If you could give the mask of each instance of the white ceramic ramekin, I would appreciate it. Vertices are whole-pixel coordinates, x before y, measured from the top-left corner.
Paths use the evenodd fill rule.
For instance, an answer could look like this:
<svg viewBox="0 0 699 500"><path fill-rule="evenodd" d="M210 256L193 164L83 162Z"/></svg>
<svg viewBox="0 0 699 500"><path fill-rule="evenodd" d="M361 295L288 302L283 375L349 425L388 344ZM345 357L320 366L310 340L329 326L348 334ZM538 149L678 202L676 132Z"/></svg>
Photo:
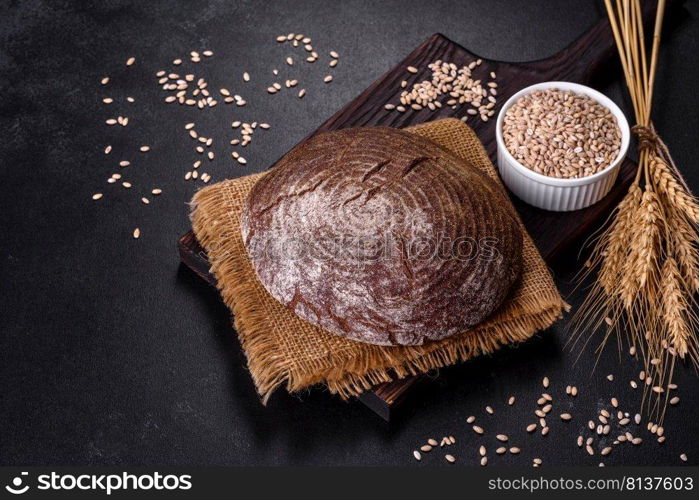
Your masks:
<svg viewBox="0 0 699 500"><path fill-rule="evenodd" d="M503 181L514 194L525 202L540 208L553 211L570 211L585 208L599 201L609 192L615 181L621 164L627 152L630 140L630 132L628 123L623 113L616 104L600 92L583 85L567 82L558 82L554 81L537 84L524 88L509 98L499 112L496 127L497 152L498 168ZM621 144L617 158L606 169L591 176L573 179L564 179L545 176L527 168L517 161L506 148L502 135L502 125L506 111L523 95L539 90L545 90L552 88L571 91L589 96L611 111L614 116L621 131Z"/></svg>

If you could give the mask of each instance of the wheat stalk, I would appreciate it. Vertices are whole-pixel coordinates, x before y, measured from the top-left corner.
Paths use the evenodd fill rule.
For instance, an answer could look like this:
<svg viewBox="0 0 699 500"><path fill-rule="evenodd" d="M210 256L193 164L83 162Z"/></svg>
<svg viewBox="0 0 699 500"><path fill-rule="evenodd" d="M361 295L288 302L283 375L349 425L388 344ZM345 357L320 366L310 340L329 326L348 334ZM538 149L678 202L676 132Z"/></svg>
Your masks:
<svg viewBox="0 0 699 500"><path fill-rule="evenodd" d="M686 191L684 187L680 184L666 162L653 157L651 164L652 182L657 187L658 191L664 195L670 205L690 219L693 224L699 224L699 204L696 198Z"/></svg>
<svg viewBox="0 0 699 500"><path fill-rule="evenodd" d="M649 59L647 55L640 0L604 0L633 106L637 125L632 129L639 139L639 158L636 176L627 194L614 212L604 232L594 241L591 256L579 278L583 279L596 270L596 279L582 305L573 318L573 346L582 339L585 333L602 329L604 334L599 350L615 334L620 346L624 340L635 347L644 361L646 374L651 379L653 391L646 391L651 397L644 396L644 407L662 420L667 401L663 405L661 400L672 380L676 359L689 359L697 368L699 347L696 331L699 322L694 312L694 293L699 291L699 201L690 193L665 144L657 135L651 120L651 110L665 0L658 0ZM584 345L591 339L591 335L585 339Z"/></svg>
<svg viewBox="0 0 699 500"><path fill-rule="evenodd" d="M687 221L678 216L674 216L670 230L672 239L671 243L675 248L674 254L677 260L688 289L692 295L699 291L699 252L693 243L693 229Z"/></svg>
<svg viewBox="0 0 699 500"><path fill-rule="evenodd" d="M688 330L687 322L684 317L688 310L687 301L682 289L682 280L678 266L674 258L668 257L663 265L660 306L662 312L664 332L663 338L672 345L675 350L677 355L683 358L687 355L689 342L692 333Z"/></svg>
<svg viewBox="0 0 699 500"><path fill-rule="evenodd" d="M646 190L642 195L635 220L631 221L628 239L623 243L627 246L629 254L622 264L622 280L620 284L620 293L622 302L627 311L631 312L638 299L638 291L644 289L657 274L657 267L661 221L661 208L657 197L654 192Z"/></svg>

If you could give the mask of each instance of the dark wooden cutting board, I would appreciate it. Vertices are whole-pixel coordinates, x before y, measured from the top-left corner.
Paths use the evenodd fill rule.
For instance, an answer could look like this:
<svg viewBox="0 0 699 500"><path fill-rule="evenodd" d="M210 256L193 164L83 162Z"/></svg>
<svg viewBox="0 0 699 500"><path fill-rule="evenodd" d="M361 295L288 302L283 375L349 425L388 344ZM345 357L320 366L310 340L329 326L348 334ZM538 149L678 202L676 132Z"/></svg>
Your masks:
<svg viewBox="0 0 699 500"><path fill-rule="evenodd" d="M526 86L545 81L570 81L594 86L596 77L611 70L617 75L615 45L608 21L604 18L570 46L550 57L533 62L515 63L484 59L482 65L474 72L477 78L492 71L497 74L498 94L495 116L486 123L472 116L467 122L479 136L494 163L496 157L495 118L500 107L509 97ZM311 135L347 127L380 125L401 128L420 123L447 117L463 117L466 113L467 105L453 110L448 105L434 111L427 109L402 113L383 109L388 102L396 103L401 81L406 79L411 84L428 78L430 74L427 65L438 59L463 66L480 57L440 34L435 34L410 53L407 57L329 119ZM608 196L594 206L574 212L561 213L544 211L525 204L513 197L513 201L526 227L545 260L550 263L570 244L589 232L591 227L596 226L625 193L635 170L635 164L627 159L622 166L617 182ZM378 385L358 398L383 418L389 420L396 407L403 402L419 377L412 377ZM178 245L182 262L211 284L215 284L205 252L190 231L179 239ZM405 71L409 65L420 69L414 76ZM651 10L647 8L646 17L651 17Z"/></svg>

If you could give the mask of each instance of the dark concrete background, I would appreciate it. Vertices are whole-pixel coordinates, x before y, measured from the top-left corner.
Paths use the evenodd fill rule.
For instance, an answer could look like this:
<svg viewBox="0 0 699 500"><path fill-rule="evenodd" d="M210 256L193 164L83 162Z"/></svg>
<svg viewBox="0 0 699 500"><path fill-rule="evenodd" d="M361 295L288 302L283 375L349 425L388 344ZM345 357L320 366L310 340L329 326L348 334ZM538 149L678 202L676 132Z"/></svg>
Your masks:
<svg viewBox="0 0 699 500"><path fill-rule="evenodd" d="M575 437L600 404L617 395L634 414L638 399L627 383L641 367L625 357L621 366L613 347L605 352L593 374L594 352L566 351L563 323L521 346L450 369L422 388L397 421L387 426L359 403L346 403L318 388L292 397L280 390L265 408L259 403L226 310L215 293L179 264L174 241L188 229L187 203L197 186L182 179L196 155L182 125L195 120L200 131L215 138L216 161L201 168L218 180L264 169L431 34L439 31L482 56L510 61L541 58L563 48L603 15L601 1L367 1L55 2L3 0L0 4L0 164L0 217L3 237L0 246L0 464L415 464L410 453L429 436L455 435L459 441L452 450L462 464L476 464L479 443L494 447L493 432L506 432L523 450L522 455L493 458L492 463L527 464L537 455L548 464L598 464L600 457L589 457L574 446ZM696 137L699 130L696 91L699 87L697 3L691 2L676 16L680 23L664 41L656 88L655 122L693 188L699 189ZM677 373L682 403L667 414L667 443L657 446L643 429L637 433L647 440L641 447L617 447L606 464L678 464L681 451L698 464L697 378L685 367ZM215 90L226 85L250 102L245 108L217 107L205 112L164 105L153 75L175 58L208 48L216 54L196 67ZM309 92L305 100L265 94L275 67L285 71L285 53L273 39L290 31L307 33L321 53L336 49L342 56L332 85L322 84L326 63L292 68ZM553 418L548 438L525 435L544 374L551 378L555 395L570 383L582 390L573 408L575 421L565 425ZM246 168L230 162L230 123L233 119L269 121L272 131L255 133ZM578 293L571 294L577 248L553 268L558 283L573 305L581 301ZM122 157L135 164L125 170L135 187L129 191L104 183ZM464 422L468 415L476 414L492 436L477 441ZM629 111L623 87L618 83L603 90ZM104 119L119 113L132 119L127 128L104 126ZM165 193L146 207L137 200L157 184ZM239 81L243 71L250 71L254 81L244 87ZM559 398L554 413L568 409L569 399ZM423 463L444 464L440 454L432 454ZM142 143L154 147L148 156L135 152ZM504 401L512 394L519 398L516 407L507 408ZM96 190L107 194L99 203L89 199ZM139 61L130 69L123 62L132 54ZM109 107L100 103L104 95L119 101ZM98 84L104 74L113 78L108 88ZM135 226L142 228L141 240L130 238ZM484 405L495 406L495 416L485 416ZM112 156L101 153L107 143L115 147ZM607 382L605 374L614 372L617 382ZM129 94L137 100L133 105L122 101Z"/></svg>

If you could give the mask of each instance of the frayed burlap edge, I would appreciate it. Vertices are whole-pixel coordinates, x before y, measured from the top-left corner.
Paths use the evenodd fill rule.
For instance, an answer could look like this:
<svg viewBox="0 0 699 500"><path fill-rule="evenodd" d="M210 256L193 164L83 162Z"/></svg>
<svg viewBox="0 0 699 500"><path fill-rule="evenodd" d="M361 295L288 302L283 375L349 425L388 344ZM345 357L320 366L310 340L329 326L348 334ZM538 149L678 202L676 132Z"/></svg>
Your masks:
<svg viewBox="0 0 699 500"><path fill-rule="evenodd" d="M279 361L285 357L278 351L279 345L273 341L269 335L264 335L270 330L267 324L268 316L258 299L257 292L248 282L244 267L247 256L233 248L235 235L231 235L225 242L223 246L218 248L217 254L227 257L215 259L210 258L211 271L217 279L216 284L224 302L232 313L234 327L237 332L248 363L248 367L258 392L262 396L264 404L275 389L287 382L287 388L292 392L289 379L289 371L284 363ZM208 251L212 244L219 245L222 239L219 233L215 232L217 225L210 224L207 217L200 217L201 212L209 213L208 206L220 206L221 200L220 191L213 185L197 192L191 203L191 214L192 228L201 246ZM230 281L225 286L219 277L228 276ZM248 352L255 352L255 356L248 356Z"/></svg>
<svg viewBox="0 0 699 500"><path fill-rule="evenodd" d="M335 365L327 359L317 362L317 369L300 377L293 371L280 343L268 334L271 330L269 313L259 301L260 293L267 293L259 282L249 283L245 266L251 266L245 253L235 250L234 239L240 237L239 233L223 239L219 228L220 222L201 215L215 213L223 204L230 207L232 200L223 199L227 191L214 185L200 190L192 200L191 218L194 232L201 245L208 251L215 245L217 258L211 260L211 270L217 279L218 287L224 301L231 311L252 378L264 404L277 388L284 385L289 392L295 392L323 382L329 391L345 398L358 395L377 384L423 373L467 360L479 355L492 353L504 345L522 342L549 326L562 317L564 311L569 309L554 286L546 293L524 303L521 315L491 324L480 325L476 330L458 335L458 345L453 337L421 346L410 346L414 357L406 359L402 347L390 348L366 345L367 354L359 359L345 359ZM226 286L221 285L220 276L226 276ZM265 174L255 174L249 178L260 177ZM529 235L524 236L531 242Z"/></svg>
<svg viewBox="0 0 699 500"><path fill-rule="evenodd" d="M491 354L503 346L528 340L537 332L548 327L562 317L564 309L568 309L567 304L563 305L559 297L551 297L552 302L549 308L534 315L529 315L505 322L493 327L481 329L471 333L467 339L462 339L458 345L445 345L440 348L415 359L407 360L389 368L375 368L362 375L357 376L349 368L339 381L328 377L326 384L331 392L340 394L344 398L360 394L378 383L389 382L396 379L425 373L429 371L463 362L484 354ZM541 307L541 301L536 306Z"/></svg>

